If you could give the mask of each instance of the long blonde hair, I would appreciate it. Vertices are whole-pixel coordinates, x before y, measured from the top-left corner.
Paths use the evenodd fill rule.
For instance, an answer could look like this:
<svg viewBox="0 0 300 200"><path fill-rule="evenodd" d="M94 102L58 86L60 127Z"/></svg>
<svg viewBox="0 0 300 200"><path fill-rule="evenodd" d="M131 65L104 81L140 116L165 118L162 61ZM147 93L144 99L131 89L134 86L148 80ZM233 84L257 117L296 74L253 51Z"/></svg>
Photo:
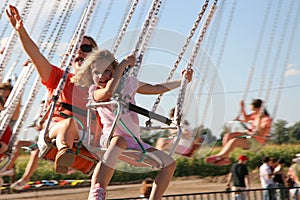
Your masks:
<svg viewBox="0 0 300 200"><path fill-rule="evenodd" d="M96 68L96 64L95 63L100 59L106 59L112 62L111 63L114 69L117 67L118 63L114 56L110 51L106 50L97 50L92 53L86 58L77 72L71 79L72 82L76 85L85 86L89 86L93 84L93 80L92 71Z"/></svg>

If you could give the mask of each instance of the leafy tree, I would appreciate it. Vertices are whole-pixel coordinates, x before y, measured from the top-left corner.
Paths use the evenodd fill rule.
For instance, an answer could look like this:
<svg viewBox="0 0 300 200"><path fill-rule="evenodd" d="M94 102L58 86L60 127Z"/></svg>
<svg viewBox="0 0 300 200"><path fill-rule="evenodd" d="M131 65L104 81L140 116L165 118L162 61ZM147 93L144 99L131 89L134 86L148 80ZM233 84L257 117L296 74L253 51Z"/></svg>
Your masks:
<svg viewBox="0 0 300 200"><path fill-rule="evenodd" d="M278 120L274 123L273 124L273 129L271 133L272 138L272 142L275 144L279 144L288 143L289 141L289 129L287 127L287 121L283 120Z"/></svg>
<svg viewBox="0 0 300 200"><path fill-rule="evenodd" d="M300 121L297 122L292 126L289 128L289 132L288 134L290 138L290 140L292 143L296 143L300 141Z"/></svg>

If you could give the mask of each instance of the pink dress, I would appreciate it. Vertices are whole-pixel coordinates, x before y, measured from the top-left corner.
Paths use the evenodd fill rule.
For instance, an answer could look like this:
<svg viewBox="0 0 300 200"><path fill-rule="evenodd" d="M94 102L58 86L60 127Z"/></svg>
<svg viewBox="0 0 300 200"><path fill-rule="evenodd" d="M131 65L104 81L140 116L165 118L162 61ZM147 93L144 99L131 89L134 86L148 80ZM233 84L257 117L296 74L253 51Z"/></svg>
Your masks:
<svg viewBox="0 0 300 200"><path fill-rule="evenodd" d="M126 126L135 136L141 143L145 150L151 148L152 146L148 144L143 142L140 137L141 135L138 114L129 110L123 109L123 112L121 114L120 120L117 123L113 136L119 135L125 138L128 144L128 149L141 149L139 145L131 135L126 130L121 124L120 121L121 120ZM111 131L113 121L115 117L113 110L114 105L112 104L110 105L104 105L97 107L97 111L101 119L101 122L103 126L103 133L100 139L100 145L105 148L106 143ZM134 98L139 85L139 81L133 77L128 77L124 84L124 88L122 92L122 96L129 95L130 97L130 103L135 104ZM95 101L92 94L97 90L97 85L92 85L90 89L90 97Z"/></svg>

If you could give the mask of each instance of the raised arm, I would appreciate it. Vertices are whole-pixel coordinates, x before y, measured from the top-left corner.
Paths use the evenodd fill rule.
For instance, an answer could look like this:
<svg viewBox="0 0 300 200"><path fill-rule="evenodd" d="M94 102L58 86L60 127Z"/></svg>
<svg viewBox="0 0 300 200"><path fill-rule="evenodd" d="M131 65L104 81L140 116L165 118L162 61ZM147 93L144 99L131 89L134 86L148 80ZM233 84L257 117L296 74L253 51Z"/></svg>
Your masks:
<svg viewBox="0 0 300 200"><path fill-rule="evenodd" d="M25 51L30 58L32 62L36 68L41 79L45 81L48 81L52 67L48 60L42 55L37 46L34 42L30 37L24 27L23 24L22 20L16 7L11 5L10 4L8 9L6 9L6 13L9 19L11 24L15 29L18 34L21 43Z"/></svg>
<svg viewBox="0 0 300 200"><path fill-rule="evenodd" d="M176 81L162 83L153 85L146 83L140 82L140 85L137 92L141 94L161 94L167 92L176 88L180 87L181 83L181 80L174 80ZM188 70L190 71L182 71L183 77L184 75L188 82L191 82L193 74L193 69Z"/></svg>
<svg viewBox="0 0 300 200"><path fill-rule="evenodd" d="M240 103L241 111L240 112L243 119L241 121L247 122L247 121L251 120L251 115L246 114L245 109L245 105L243 100L241 100Z"/></svg>

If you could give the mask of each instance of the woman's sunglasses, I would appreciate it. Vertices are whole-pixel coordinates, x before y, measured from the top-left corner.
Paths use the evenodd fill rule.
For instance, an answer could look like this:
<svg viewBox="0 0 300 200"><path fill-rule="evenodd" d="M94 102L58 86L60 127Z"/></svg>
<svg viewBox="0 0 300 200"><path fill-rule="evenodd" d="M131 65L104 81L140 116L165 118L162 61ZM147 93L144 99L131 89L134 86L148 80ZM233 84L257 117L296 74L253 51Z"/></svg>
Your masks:
<svg viewBox="0 0 300 200"><path fill-rule="evenodd" d="M92 52L93 48L92 45L84 44L80 46L80 50L83 52L88 53Z"/></svg>

